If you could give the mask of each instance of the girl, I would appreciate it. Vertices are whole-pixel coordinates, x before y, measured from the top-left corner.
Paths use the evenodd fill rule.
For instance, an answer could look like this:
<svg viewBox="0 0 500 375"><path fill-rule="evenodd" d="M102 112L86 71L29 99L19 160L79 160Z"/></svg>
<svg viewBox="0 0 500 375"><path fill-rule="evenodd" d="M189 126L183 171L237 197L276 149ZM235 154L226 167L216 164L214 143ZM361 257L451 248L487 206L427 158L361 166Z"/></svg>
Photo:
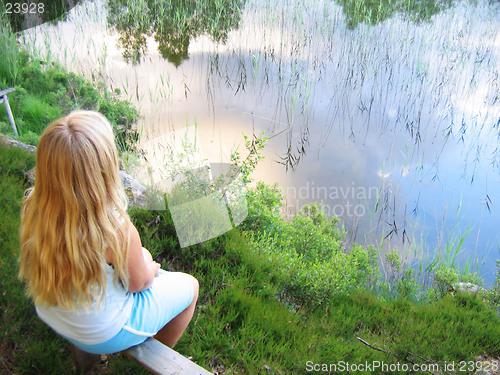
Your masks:
<svg viewBox="0 0 500 375"><path fill-rule="evenodd" d="M118 155L111 126L105 117L94 111L76 111L48 126L40 138L36 159L36 178L34 188L29 190L21 211L20 238L21 242L20 277L26 281L28 295L33 298L38 316L58 333L85 352L103 354L118 352L142 342L151 335L172 348L184 331L193 315L198 295L198 281L190 275L163 271L142 246L139 235L126 212L126 197L119 175Z"/></svg>

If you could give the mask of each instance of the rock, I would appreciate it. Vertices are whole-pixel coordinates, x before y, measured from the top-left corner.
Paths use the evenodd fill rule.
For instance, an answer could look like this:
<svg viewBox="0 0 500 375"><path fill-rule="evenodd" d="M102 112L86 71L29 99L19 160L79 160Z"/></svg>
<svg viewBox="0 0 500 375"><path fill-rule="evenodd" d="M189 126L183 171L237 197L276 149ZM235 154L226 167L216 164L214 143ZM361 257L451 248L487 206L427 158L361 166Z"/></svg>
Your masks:
<svg viewBox="0 0 500 375"><path fill-rule="evenodd" d="M481 291L485 291L484 289L479 286L475 284L471 283L459 282L461 283L458 283L453 286L454 290L458 292L477 293Z"/></svg>
<svg viewBox="0 0 500 375"><path fill-rule="evenodd" d="M475 359L475 365L478 370L473 375L500 375L500 358L495 358L487 356L480 356Z"/></svg>
<svg viewBox="0 0 500 375"><path fill-rule="evenodd" d="M129 201L129 206L150 209L161 210L165 209L165 202L162 195L151 191L142 185L129 174L123 170L120 170L120 176L123 182ZM0 133L0 144L10 147L17 147L32 153L36 153L36 147L34 146L28 145L4 135ZM36 169L34 168L25 173L25 175L30 184L33 185L36 177Z"/></svg>
<svg viewBox="0 0 500 375"><path fill-rule="evenodd" d="M16 140L3 134L0 134L0 145L5 146L8 148L13 147L19 148L24 150L35 155L36 151L36 147L31 145L24 144L24 143ZM27 171L23 171L23 174L31 186L34 182L35 172L35 168L30 169L32 170Z"/></svg>
<svg viewBox="0 0 500 375"><path fill-rule="evenodd" d="M123 170L120 170L120 176L122 179L124 186L126 192L129 200L129 206L137 207L146 209L150 209L161 210L165 209L165 203L163 197L159 194L157 194L149 190L132 177L131 175Z"/></svg>
<svg viewBox="0 0 500 375"><path fill-rule="evenodd" d="M28 145L9 137L3 134L0 134L0 143L1 145L5 145L9 147L15 147L20 148L31 153L36 153L36 147L31 145Z"/></svg>
<svg viewBox="0 0 500 375"><path fill-rule="evenodd" d="M24 174L30 186L34 185L36 174L36 169L35 167L26 172Z"/></svg>

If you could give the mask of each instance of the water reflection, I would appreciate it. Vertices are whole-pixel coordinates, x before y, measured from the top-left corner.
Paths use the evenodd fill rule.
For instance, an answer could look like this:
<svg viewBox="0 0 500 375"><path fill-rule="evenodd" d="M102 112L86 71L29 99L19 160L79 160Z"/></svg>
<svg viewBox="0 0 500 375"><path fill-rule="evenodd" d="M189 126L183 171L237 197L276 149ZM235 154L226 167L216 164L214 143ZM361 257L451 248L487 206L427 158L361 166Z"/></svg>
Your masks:
<svg viewBox="0 0 500 375"><path fill-rule="evenodd" d="M358 24L363 22L374 25L387 19L392 17L397 13L403 13L411 20L415 22L420 22L429 19L434 15L452 6L454 0L444 0L440 1L430 0L420 0L422 1L412 0L408 1L404 0L389 1L385 0L336 0L339 4L343 6L343 12L346 17L348 28L355 28Z"/></svg>
<svg viewBox="0 0 500 375"><path fill-rule="evenodd" d="M277 181L288 196L286 212L293 213L309 202L320 201L330 213L340 215L348 234L346 246L352 241L379 244L389 250L395 248L410 259L443 254L460 244L460 258L472 268L484 263L480 273L490 284L494 278L500 238L498 233L500 192L499 144L500 140L500 4L484 1L460 3L433 16L429 22L415 23L399 14L375 25L361 23L349 29L344 7L328 0L316 1L314 7L305 1L291 0L272 3L265 0L254 0L245 4L238 27L228 32L224 45L200 34L189 41L189 59L178 65L166 62L159 51L148 47L148 53L133 66L126 65L114 45L117 41L105 26L94 32L104 37L79 42L91 56L71 52L71 43L56 49L54 33L46 32L53 45L52 54L59 52L62 61L71 56L67 66L97 69L111 87L119 87L139 106L145 118L141 124L145 141L187 125L197 125L205 156L212 162L226 162L232 148L242 140L241 132L250 135L265 130L270 139L265 159L256 172L256 178L271 183ZM94 64L101 48L107 57ZM154 36L146 37L146 45L154 45ZM74 38L85 37L77 32Z"/></svg>
<svg viewBox="0 0 500 375"><path fill-rule="evenodd" d="M210 35L215 42L224 43L227 39L229 31L238 26L244 5L244 0L203 1L191 0L172 0L168 1L142 0L120 0L107 2L108 23L116 29L120 35L118 40L123 50L123 57L130 62L136 63L148 52L147 37L153 37L158 44L158 50L163 58L177 66L188 58L190 41L201 35Z"/></svg>

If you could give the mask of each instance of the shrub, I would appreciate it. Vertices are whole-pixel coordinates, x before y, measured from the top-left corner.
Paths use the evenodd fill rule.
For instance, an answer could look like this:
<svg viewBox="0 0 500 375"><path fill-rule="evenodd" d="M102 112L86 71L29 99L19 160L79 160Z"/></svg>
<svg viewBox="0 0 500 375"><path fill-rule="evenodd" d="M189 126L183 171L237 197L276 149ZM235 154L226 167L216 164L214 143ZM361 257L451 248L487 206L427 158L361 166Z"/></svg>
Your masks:
<svg viewBox="0 0 500 375"><path fill-rule="evenodd" d="M37 146L38 142L40 138L40 135L35 133L30 130L26 131L28 132L25 132L19 136L19 141L29 145Z"/></svg>
<svg viewBox="0 0 500 375"><path fill-rule="evenodd" d="M39 134L41 134L48 124L49 124L62 116L59 108L54 107L43 101L38 96L26 95L18 106L20 110L20 115L23 119L24 126L19 128L19 132L23 134L29 131Z"/></svg>
<svg viewBox="0 0 500 375"><path fill-rule="evenodd" d="M280 265L279 271L285 280L281 298L292 304L318 306L336 294L348 294L353 290L374 280L378 271L376 263L376 250L372 248L366 250L355 244L349 253L342 247L343 233L337 228L338 218L328 218L319 205L315 204L306 207L288 222L282 217L280 212L282 196L277 187L270 187L260 183L250 193L248 199L248 216L243 225L255 254L265 254L270 259Z"/></svg>
<svg viewBox="0 0 500 375"><path fill-rule="evenodd" d="M446 294L452 291L455 284L459 282L460 276L458 271L450 267L445 266L441 266L437 268L434 274L434 286L437 291L442 295Z"/></svg>
<svg viewBox="0 0 500 375"><path fill-rule="evenodd" d="M6 122L0 121L0 133L5 134L10 136L14 135L13 134L12 128L10 124Z"/></svg>
<svg viewBox="0 0 500 375"><path fill-rule="evenodd" d="M494 284L487 293L486 295L487 301L488 301L490 305L497 309L497 311L500 315L500 260L496 260L497 265L497 269L498 268L496 276L496 280Z"/></svg>

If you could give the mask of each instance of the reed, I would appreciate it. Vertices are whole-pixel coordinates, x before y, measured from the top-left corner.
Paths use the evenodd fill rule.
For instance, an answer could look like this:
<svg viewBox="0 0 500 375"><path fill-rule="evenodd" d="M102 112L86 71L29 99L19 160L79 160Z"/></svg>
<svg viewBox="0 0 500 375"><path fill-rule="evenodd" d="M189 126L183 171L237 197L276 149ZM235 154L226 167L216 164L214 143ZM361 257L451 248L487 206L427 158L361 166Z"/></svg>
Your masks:
<svg viewBox="0 0 500 375"><path fill-rule="evenodd" d="M0 22L0 48L2 52L0 56L0 86L13 86L15 85L19 70L19 52L17 46L17 41L8 24L7 24L3 18Z"/></svg>
<svg viewBox="0 0 500 375"><path fill-rule="evenodd" d="M277 160L291 170L311 161L314 153L320 158L338 143L348 144L361 153L374 153L376 169L387 160L395 160L384 168L384 173L392 173L399 163L408 168L413 190L425 183L438 183L445 164L443 158L457 142L464 147L464 179L478 181L479 160L488 160L490 154L499 154L483 140L495 135L498 107L496 86L482 93L479 89L494 81L497 71L493 52L486 47L494 43L496 33L495 8L481 2L476 5L457 3L453 11L443 12L451 6L451 2L415 1L345 1L323 2L316 8L306 1L268 2L167 2L123 1L112 4L110 28L116 31L132 29L141 31L144 35L129 34L132 48L137 41L138 58L132 72L124 75L124 82L112 83L141 109L150 108L153 113L179 109L176 103L184 102L191 117L207 118L215 125L226 111L242 108L259 120L258 126L268 126L278 134ZM395 185L393 191L383 185L376 199L372 225L380 224L384 236L401 227L399 235L412 237L410 230L419 230L405 223L408 218L400 215L405 209ZM172 69L168 64L157 72L151 86L139 78L145 51L138 39L156 37L158 44L178 57ZM86 28L80 25L65 49L54 46L60 40L50 32L38 37L47 39L45 48L55 59L59 49L64 52L63 60L76 67L93 64L72 51L80 43ZM112 52L102 49L98 37L85 44L99 63L94 65L92 75L111 86L111 79L106 78ZM457 240L441 247L444 258L451 259L461 242ZM162 119L148 114L146 118L156 118L152 132L164 132ZM478 111L473 111L465 104L474 97L490 105L477 104ZM190 46L198 47L191 61L186 60ZM99 12L89 12L90 21L98 23ZM208 35L211 42L195 44ZM170 21L175 30L162 23L162 19ZM405 246L400 246L402 257L408 251ZM476 269L477 262L466 267ZM119 11L129 7L129 14ZM464 220L463 233L468 229ZM156 14L161 21L151 18Z"/></svg>

